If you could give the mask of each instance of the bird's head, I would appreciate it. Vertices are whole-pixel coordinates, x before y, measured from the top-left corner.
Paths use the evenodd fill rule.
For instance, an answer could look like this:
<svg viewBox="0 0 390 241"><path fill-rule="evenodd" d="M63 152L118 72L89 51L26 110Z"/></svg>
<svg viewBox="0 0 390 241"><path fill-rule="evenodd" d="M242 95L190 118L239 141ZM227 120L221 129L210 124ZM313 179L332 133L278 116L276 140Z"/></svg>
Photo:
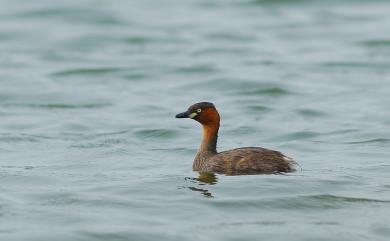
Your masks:
<svg viewBox="0 0 390 241"><path fill-rule="evenodd" d="M206 125L219 124L220 118L219 114L215 107L213 103L207 102L200 102L190 106L187 110L187 111L180 113L176 115L176 118L188 118L193 119L202 124L202 125Z"/></svg>

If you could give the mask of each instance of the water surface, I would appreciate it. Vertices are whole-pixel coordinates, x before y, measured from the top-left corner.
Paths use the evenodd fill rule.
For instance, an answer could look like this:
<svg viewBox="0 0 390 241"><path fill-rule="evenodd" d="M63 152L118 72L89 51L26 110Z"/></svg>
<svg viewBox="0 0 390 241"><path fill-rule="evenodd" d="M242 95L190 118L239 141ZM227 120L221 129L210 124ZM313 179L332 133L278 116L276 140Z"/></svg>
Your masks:
<svg viewBox="0 0 390 241"><path fill-rule="evenodd" d="M156 0L136 1L114 0L26 1L0 0L0 191L0 239L9 241L20 240L214 240L388 240L390 236L390 158L390 108L390 5L389 1L231 0ZM219 150L243 146L260 146L280 150L298 161L303 170L284 175L230 176L200 176L191 170L192 162L200 141L200 128L196 122L174 119L174 115L186 109L190 104L204 100L215 102L222 117Z"/></svg>

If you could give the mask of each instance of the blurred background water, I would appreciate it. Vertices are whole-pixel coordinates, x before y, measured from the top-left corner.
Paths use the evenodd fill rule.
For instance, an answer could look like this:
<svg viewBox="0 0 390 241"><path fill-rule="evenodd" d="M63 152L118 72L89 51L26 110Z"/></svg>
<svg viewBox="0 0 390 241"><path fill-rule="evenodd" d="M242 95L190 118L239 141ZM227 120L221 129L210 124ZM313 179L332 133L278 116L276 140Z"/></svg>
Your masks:
<svg viewBox="0 0 390 241"><path fill-rule="evenodd" d="M389 161L390 133L390 1L368 0L176 0L110 1L98 0L36 1L0 0L0 239L9 241L20 240L138 240L354 240L390 240L390 165ZM230 176L203 177L192 171L192 161L200 142L200 129L196 122L173 119L175 114L185 110L190 104L205 100L214 102L222 115L219 150L245 146L260 146L279 150L299 161L302 170L286 175Z"/></svg>

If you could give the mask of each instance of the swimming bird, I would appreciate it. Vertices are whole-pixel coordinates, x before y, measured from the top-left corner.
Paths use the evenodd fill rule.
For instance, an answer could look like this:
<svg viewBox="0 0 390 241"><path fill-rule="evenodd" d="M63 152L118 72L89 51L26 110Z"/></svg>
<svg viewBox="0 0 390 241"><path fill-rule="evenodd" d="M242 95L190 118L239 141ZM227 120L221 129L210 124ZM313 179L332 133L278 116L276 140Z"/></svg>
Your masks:
<svg viewBox="0 0 390 241"><path fill-rule="evenodd" d="M217 152L217 145L218 133L220 125L220 116L214 104L209 102L202 102L191 105L185 112L177 114L175 118L190 118L200 123L203 128L202 142L193 162L193 171L206 172L233 175L266 174L295 171L293 167L296 163L292 158L288 157L277 151L267 149L259 147L244 147L221 152Z"/></svg>

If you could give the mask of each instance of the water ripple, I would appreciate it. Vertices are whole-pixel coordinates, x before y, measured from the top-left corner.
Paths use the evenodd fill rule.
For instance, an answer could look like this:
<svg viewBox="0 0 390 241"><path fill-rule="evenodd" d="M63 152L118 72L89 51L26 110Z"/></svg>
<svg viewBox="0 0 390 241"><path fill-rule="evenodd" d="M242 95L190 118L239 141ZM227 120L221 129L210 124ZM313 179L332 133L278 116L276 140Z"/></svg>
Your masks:
<svg viewBox="0 0 390 241"><path fill-rule="evenodd" d="M307 0L252 0L250 3L254 5L260 5L277 4L301 4L307 2L311 2Z"/></svg>
<svg viewBox="0 0 390 241"><path fill-rule="evenodd" d="M372 39L374 40L369 40L360 42L359 44L370 47L390 47L390 39Z"/></svg>
<svg viewBox="0 0 390 241"><path fill-rule="evenodd" d="M192 73L195 74L199 73L203 74L216 72L217 70L216 68L209 64L201 64L197 65L193 65L193 66L177 68L174 72L190 74Z"/></svg>
<svg viewBox="0 0 390 241"><path fill-rule="evenodd" d="M325 194L323 195L319 195L309 196L309 198L316 200L324 201L329 202L337 202L364 203L389 203L390 205L390 200L385 200L366 198L360 198L350 197L331 195Z"/></svg>
<svg viewBox="0 0 390 241"><path fill-rule="evenodd" d="M302 115L300 116L311 117L322 117L326 114L323 112L311 109L300 109L296 111L298 112L298 114Z"/></svg>
<svg viewBox="0 0 390 241"><path fill-rule="evenodd" d="M165 129L141 129L143 130L138 130L133 132L134 135L140 138L145 139L156 139L154 138L161 139L169 139L175 137L177 134L177 132L173 130Z"/></svg>
<svg viewBox="0 0 390 241"><path fill-rule="evenodd" d="M101 67L97 68L81 68L71 69L60 71L55 72L50 75L53 76L59 77L78 76L83 76L85 75L92 76L99 75L97 76L103 75L107 75L118 72L129 70L128 68L110 67Z"/></svg>
<svg viewBox="0 0 390 241"><path fill-rule="evenodd" d="M248 108L250 111L259 112L266 112L272 110L272 109L266 106L260 105L251 105L253 106L248 106Z"/></svg>
<svg viewBox="0 0 390 241"><path fill-rule="evenodd" d="M386 138L375 138L373 139L365 140L361 141L345 142L347 144L363 144L378 143L383 144L390 143L390 139Z"/></svg>
<svg viewBox="0 0 390 241"><path fill-rule="evenodd" d="M289 94L290 92L283 88L277 87L273 87L269 88L261 88L253 90L249 90L241 92L240 94L242 95L246 95L263 96L284 96Z"/></svg>
<svg viewBox="0 0 390 241"><path fill-rule="evenodd" d="M10 107L27 107L32 108L53 109L90 109L101 108L106 107L112 105L109 103L92 103L78 104L58 103L35 104L33 103L4 103L3 106Z"/></svg>
<svg viewBox="0 0 390 241"><path fill-rule="evenodd" d="M59 8L47 8L36 10L27 11L14 16L18 18L37 19L65 19L69 21L83 23L90 23L96 25L96 24L107 25L119 25L124 23L120 19L111 14L107 14L94 9L88 8L70 8L63 7Z"/></svg>
<svg viewBox="0 0 390 241"><path fill-rule="evenodd" d="M317 132L311 131L299 131L297 132L292 133L285 135L279 136L272 139L279 140L298 140L311 139L316 137L322 134Z"/></svg>
<svg viewBox="0 0 390 241"><path fill-rule="evenodd" d="M341 208L346 205L354 203L358 204L371 203L377 203L390 204L390 200L385 200L365 198L360 198L340 196L324 194L319 195L314 195L302 196L286 198L281 198L269 200L242 200L238 199L230 200L219 200L211 205L217 205L221 208L254 207L265 209L263 208L272 209L289 209L293 208L298 209L337 209Z"/></svg>

